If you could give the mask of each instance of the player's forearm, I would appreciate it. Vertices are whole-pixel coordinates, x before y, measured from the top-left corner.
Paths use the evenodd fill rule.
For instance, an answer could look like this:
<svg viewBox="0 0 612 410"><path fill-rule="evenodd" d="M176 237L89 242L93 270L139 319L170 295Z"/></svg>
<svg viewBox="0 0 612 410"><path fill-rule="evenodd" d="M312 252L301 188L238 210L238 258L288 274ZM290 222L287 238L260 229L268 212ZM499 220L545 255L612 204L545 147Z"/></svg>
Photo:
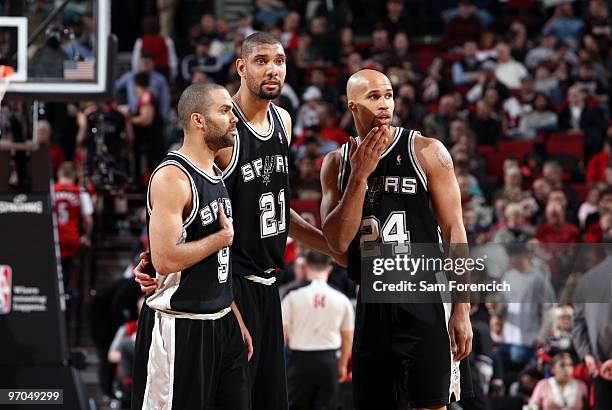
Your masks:
<svg viewBox="0 0 612 410"><path fill-rule="evenodd" d="M341 331L342 340L339 361L343 365L348 364L352 347L353 337L353 331Z"/></svg>
<svg viewBox="0 0 612 410"><path fill-rule="evenodd" d="M227 239L218 233L216 233L196 241L168 246L167 249L156 249L154 241L151 242L151 255L153 264L158 274L167 275L174 272L178 272L190 267L225 247L229 245Z"/></svg>
<svg viewBox="0 0 612 410"><path fill-rule="evenodd" d="M332 252L322 232L318 229L306 221L295 211L291 208L290 213L289 235L296 240L309 247L325 254L332 256Z"/></svg>
<svg viewBox="0 0 612 410"><path fill-rule="evenodd" d="M334 252L342 254L346 252L351 242L357 233L361 224L363 204L365 196L367 180L350 176L347 186L342 198L334 210L329 213L324 219L322 232L330 247Z"/></svg>

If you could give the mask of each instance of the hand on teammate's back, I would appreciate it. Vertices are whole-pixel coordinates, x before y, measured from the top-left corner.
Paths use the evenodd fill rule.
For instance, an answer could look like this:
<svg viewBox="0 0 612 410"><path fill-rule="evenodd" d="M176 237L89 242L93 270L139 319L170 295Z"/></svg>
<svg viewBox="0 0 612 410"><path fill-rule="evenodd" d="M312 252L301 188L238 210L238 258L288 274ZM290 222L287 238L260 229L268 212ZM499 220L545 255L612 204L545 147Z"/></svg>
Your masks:
<svg viewBox="0 0 612 410"><path fill-rule="evenodd" d="M374 127L358 145L355 138L351 137L351 149L349 154L351 169L351 174L360 179L367 179L372 172L376 169L381 155L387 145L388 139L388 127L383 126L379 127Z"/></svg>
<svg viewBox="0 0 612 410"><path fill-rule="evenodd" d="M150 256L150 252L142 252L140 255L140 261L138 265L134 268L135 281L139 284L141 289L147 296L154 292L158 287L154 277L150 272L152 268Z"/></svg>

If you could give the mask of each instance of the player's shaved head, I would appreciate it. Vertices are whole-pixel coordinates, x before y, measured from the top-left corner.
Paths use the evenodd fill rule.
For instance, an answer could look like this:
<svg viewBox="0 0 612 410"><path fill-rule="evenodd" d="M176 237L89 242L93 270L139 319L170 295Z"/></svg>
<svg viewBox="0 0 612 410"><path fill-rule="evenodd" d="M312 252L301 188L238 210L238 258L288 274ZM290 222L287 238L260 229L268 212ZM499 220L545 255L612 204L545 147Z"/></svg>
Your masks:
<svg viewBox="0 0 612 410"><path fill-rule="evenodd" d="M354 100L360 96L363 96L371 90L382 86L384 89L379 90L380 92L392 89L390 81L386 75L378 71L370 69L364 69L352 74L347 83L347 96L349 100Z"/></svg>
<svg viewBox="0 0 612 410"><path fill-rule="evenodd" d="M240 58L245 59L252 54L254 49L258 46L266 44L267 45L282 45L280 41L272 35L266 32L256 32L247 37L243 42L241 48Z"/></svg>
<svg viewBox="0 0 612 410"><path fill-rule="evenodd" d="M191 114L198 113L206 116L207 109L212 104L214 95L213 91L218 90L224 90L224 87L217 84L196 83L189 86L182 93L178 103L178 120L183 129L187 129L189 126Z"/></svg>

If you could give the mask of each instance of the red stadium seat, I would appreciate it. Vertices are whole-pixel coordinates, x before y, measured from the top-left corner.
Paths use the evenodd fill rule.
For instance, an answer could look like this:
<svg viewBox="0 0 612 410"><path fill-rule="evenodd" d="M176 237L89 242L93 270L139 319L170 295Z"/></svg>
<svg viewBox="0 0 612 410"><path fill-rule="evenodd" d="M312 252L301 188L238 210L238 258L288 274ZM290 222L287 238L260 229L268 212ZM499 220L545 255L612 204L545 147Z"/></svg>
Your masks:
<svg viewBox="0 0 612 410"><path fill-rule="evenodd" d="M581 202L584 202L586 199L589 191L588 186L584 183L573 183L572 185L571 183L571 188L577 193Z"/></svg>
<svg viewBox="0 0 612 410"><path fill-rule="evenodd" d="M499 152L510 158L514 158L521 161L529 154L533 153L535 145L533 141L515 141L508 140L499 142Z"/></svg>
<svg viewBox="0 0 612 410"><path fill-rule="evenodd" d="M581 161L584 160L584 146L585 146L583 134L572 132L556 132L549 136L546 146L547 153L552 156L557 155L564 155L576 158Z"/></svg>
<svg viewBox="0 0 612 410"><path fill-rule="evenodd" d="M486 172L488 176L492 179L497 181L501 178L503 167L503 163L506 157L505 155L496 151L494 151L485 156L486 162Z"/></svg>
<svg viewBox="0 0 612 410"><path fill-rule="evenodd" d="M497 152L497 148L496 146L488 145L478 145L477 148L479 154L486 158L487 157Z"/></svg>

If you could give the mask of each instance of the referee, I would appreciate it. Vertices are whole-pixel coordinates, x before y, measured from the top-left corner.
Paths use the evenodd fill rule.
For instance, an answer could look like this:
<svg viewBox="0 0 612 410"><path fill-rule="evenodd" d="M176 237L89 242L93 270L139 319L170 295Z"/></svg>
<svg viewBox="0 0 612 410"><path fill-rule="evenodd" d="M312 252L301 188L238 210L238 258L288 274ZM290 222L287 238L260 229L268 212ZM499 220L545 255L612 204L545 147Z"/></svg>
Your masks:
<svg viewBox="0 0 612 410"><path fill-rule="evenodd" d="M306 283L288 292L282 302L283 325L285 340L292 352L288 367L288 390L290 410L308 409L325 410L335 409L338 382L346 379L348 362L352 343L354 324L354 313L352 304L347 297L327 284L327 279L332 269L330 257L311 250L307 255L305 268ZM340 356L338 360L337 352L340 348Z"/></svg>

